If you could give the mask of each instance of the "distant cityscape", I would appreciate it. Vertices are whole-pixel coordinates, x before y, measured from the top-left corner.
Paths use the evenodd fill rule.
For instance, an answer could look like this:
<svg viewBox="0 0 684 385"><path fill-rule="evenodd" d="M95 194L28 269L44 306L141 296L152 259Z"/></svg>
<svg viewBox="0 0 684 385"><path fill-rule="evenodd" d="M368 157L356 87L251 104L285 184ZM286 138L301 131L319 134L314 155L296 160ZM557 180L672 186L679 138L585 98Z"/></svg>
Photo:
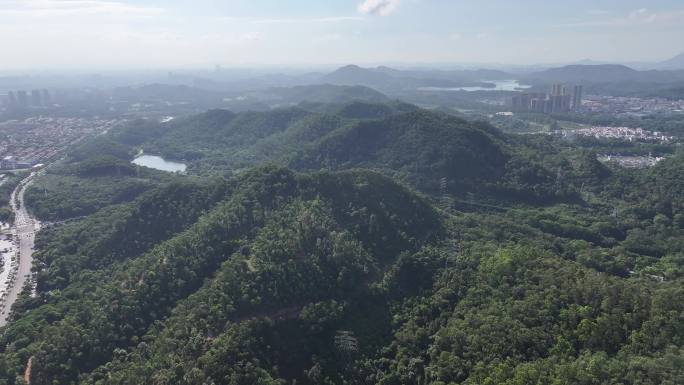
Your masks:
<svg viewBox="0 0 684 385"><path fill-rule="evenodd" d="M35 117L22 120L13 120L0 123L0 154L4 154L0 162L0 169L18 169L29 168L37 164L44 163L58 155L61 151L87 137L105 132L123 121L122 119L98 119L76 118L40 117Z"/></svg>
<svg viewBox="0 0 684 385"><path fill-rule="evenodd" d="M684 100L671 100L663 98L649 98L627 97L596 95L587 95L583 103L583 109L587 112L613 114L639 115L655 113L680 113L684 112Z"/></svg>
<svg viewBox="0 0 684 385"><path fill-rule="evenodd" d="M52 100L50 92L46 89L35 89L30 91L21 90L15 91L10 91L6 94L0 95L0 103L8 108L18 108L41 107L50 107L52 104Z"/></svg>
<svg viewBox="0 0 684 385"><path fill-rule="evenodd" d="M554 84L550 93L540 93L524 92L516 95L511 98L511 107L513 112L525 112L552 113L576 111L580 110L582 106L582 97L583 87L579 85L572 86L572 93L570 93L567 87L561 84Z"/></svg>
<svg viewBox="0 0 684 385"><path fill-rule="evenodd" d="M601 95L583 95L583 86L579 85L572 86L572 92L569 92L569 88L560 84L554 84L550 93L528 92L521 92L508 99L508 104L511 112L524 113L528 112L548 114L552 113L575 112L641 116L650 114L665 113L684 113L684 99L674 100L663 98L647 98Z"/></svg>

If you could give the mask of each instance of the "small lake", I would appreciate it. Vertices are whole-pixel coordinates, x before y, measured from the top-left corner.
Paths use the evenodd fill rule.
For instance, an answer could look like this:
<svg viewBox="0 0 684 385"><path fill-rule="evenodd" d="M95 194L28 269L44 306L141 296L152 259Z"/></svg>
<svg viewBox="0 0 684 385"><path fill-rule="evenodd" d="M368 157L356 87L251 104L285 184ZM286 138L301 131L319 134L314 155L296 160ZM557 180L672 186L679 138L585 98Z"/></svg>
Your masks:
<svg viewBox="0 0 684 385"><path fill-rule="evenodd" d="M518 91L516 90L531 88L531 86L527 85L522 85L516 80L501 80L497 81L482 81L485 83L490 83L495 85L495 87L422 87L417 90L424 91L466 91L470 92L477 91Z"/></svg>
<svg viewBox="0 0 684 385"><path fill-rule="evenodd" d="M147 155L142 155L135 158L132 162L137 165L168 172L184 172L186 169L186 165L183 163L168 161L163 158L159 156Z"/></svg>

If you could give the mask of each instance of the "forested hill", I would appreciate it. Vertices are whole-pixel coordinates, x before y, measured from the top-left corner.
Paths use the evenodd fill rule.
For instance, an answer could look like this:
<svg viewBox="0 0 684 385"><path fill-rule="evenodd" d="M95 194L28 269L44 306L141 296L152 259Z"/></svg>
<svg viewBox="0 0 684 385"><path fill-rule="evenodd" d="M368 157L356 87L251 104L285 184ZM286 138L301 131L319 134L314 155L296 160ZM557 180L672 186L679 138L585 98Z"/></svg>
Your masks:
<svg viewBox="0 0 684 385"><path fill-rule="evenodd" d="M550 166L529 159L526 144L503 133L486 123L468 121L436 111L425 110L409 104L398 102L382 104L358 101L340 105L310 104L264 112L245 112L236 114L225 110L217 110L167 123L140 121L115 134L117 145L128 147L131 154L141 147L148 153L158 153L167 158L188 162L190 173L205 174L218 171L236 172L266 163L284 164L296 170L338 170L360 167L374 169L430 193L440 192L463 197L469 193L479 193L482 199L496 200L536 200L545 201L572 200L575 187L571 182L566 186L556 186L557 165ZM575 166L568 165L568 176L576 172Z"/></svg>
<svg viewBox="0 0 684 385"><path fill-rule="evenodd" d="M367 167L385 170L412 176L417 186L429 184L434 191L442 177L461 185L471 184L475 182L495 181L503 176L506 163L509 157L505 149L503 136L494 129L483 124L472 123L443 114L421 110L407 113L394 115L384 119L358 122L331 133L290 163L296 168L309 169Z"/></svg>
<svg viewBox="0 0 684 385"><path fill-rule="evenodd" d="M27 193L26 206L45 223L36 241L36 296L27 288L11 311L12 322L0 331L0 385L22 385L25 374L33 384L128 385L138 384L223 385L349 384L416 385L477 384L678 384L684 382L684 302L684 187L681 180L684 155L672 145L672 156L649 169L625 169L598 161L595 148L549 136L509 136L481 122L472 122L398 102L381 104L358 101L341 104L310 103L266 112L213 111L164 123L142 120L84 143L34 181ZM129 164L139 149L188 162L188 174L167 173Z"/></svg>
<svg viewBox="0 0 684 385"><path fill-rule="evenodd" d="M381 118L417 109L417 107L400 102L374 103L357 100L352 102L340 104L332 104L308 102L296 107L282 108L264 112L249 111L236 114L226 110L210 110L205 113L184 118L165 123L159 123L141 120L134 123L114 135L114 139L122 145L143 147L148 151L160 152L166 157L188 161L208 161L229 162L223 166L229 167L243 164L254 165L249 159L250 152L246 147L263 145L274 141L281 142L290 152L318 139L347 123L360 120ZM274 153L271 160L279 160L280 153Z"/></svg>
<svg viewBox="0 0 684 385"><path fill-rule="evenodd" d="M208 187L175 185L146 195L129 204L105 212L46 235L40 248L51 251L38 255L43 268L38 284L44 294L21 304L25 312L1 336L0 377L11 383L32 356L32 384L69 383L94 370L88 381L104 381L118 370L121 349L132 349L147 340L152 345L155 333L170 333L176 338L183 338L175 333L190 324L205 340L230 338L232 325L256 316L284 313L297 318L299 314L334 311L341 306L369 306L365 301L373 297L373 283L381 280L385 271L403 254L412 254L444 237L444 229L437 214L425 201L383 176L363 171L335 174L296 175L284 169L273 168L251 171L235 181L216 182ZM176 375L169 372L168 382L178 384ZM154 362L160 366L157 375L163 375L165 363ZM72 237L80 233L80 242L74 245ZM167 318L168 328L156 322ZM150 381L137 376L135 384ZM172 342L159 335L159 343ZM192 314L205 320L185 318ZM114 359L115 365L101 366ZM203 317L210 308L211 317Z"/></svg>
<svg viewBox="0 0 684 385"><path fill-rule="evenodd" d="M539 227L529 213L441 215L422 198L384 176L369 171L299 174L281 168L270 167L248 171L237 179L173 183L150 191L129 204L115 205L85 219L53 229L42 235L38 297L26 296L15 310L18 314L0 336L0 376L5 384L20 385L29 361L31 384L291 384L474 384L579 383L678 384L682 376L684 330L677 325L684 308L680 280L662 281L643 275L623 278L582 266L582 242ZM589 252L603 248L599 239ZM559 220L559 228L574 228ZM549 223L550 211L540 215Z"/></svg>

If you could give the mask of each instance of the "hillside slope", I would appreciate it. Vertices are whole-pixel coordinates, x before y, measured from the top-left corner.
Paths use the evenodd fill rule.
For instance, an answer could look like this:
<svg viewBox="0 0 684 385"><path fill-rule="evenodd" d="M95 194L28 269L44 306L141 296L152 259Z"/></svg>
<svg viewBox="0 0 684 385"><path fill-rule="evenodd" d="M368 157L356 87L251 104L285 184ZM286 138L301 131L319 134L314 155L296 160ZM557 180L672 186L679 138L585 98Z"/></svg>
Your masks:
<svg viewBox="0 0 684 385"><path fill-rule="evenodd" d="M367 167L388 170L413 177L415 185L425 189L435 189L439 184L441 178L447 178L457 186L464 186L476 180L493 181L502 175L507 158L501 139L474 124L442 114L425 111L415 111L378 120L359 122L346 128L334 132L325 137L313 148L291 163L292 167L306 169Z"/></svg>
<svg viewBox="0 0 684 385"><path fill-rule="evenodd" d="M16 320L2 336L3 342L17 341L17 333L23 335L20 345L0 354L0 378L14 378L20 366L32 355L32 384L69 383L117 356L117 350L133 348L155 323L170 314L180 301L201 288L206 280L214 281L212 285L234 285L240 283L229 277L237 267L245 284L238 290L247 290L223 311L214 312L213 334L220 332L228 319L280 307L301 306L323 300L353 296L402 253L414 251L438 238L443 231L438 217L426 202L384 177L368 172L298 176L286 170L273 168L249 172L235 182L237 189L207 189L208 193L172 195L167 190L162 199L171 200L154 211L163 216L147 216L149 229L141 228L127 213L114 218L114 226L123 230L102 233L96 244L104 245L119 241L130 247L136 241L127 239L125 234L138 233L143 240L153 241L112 256L121 262L84 261L58 250L60 242L54 238L43 245L49 252L40 258L51 267L39 279L39 288L62 287L61 294L51 290L37 300L27 299L20 307L33 310ZM154 236L139 232L173 224L186 226L185 232L175 226ZM98 228L108 218L100 216L92 218L89 228ZM189 205L179 213L185 222L163 215ZM150 210L148 199L143 198L133 210ZM236 316L228 309L231 305L241 307ZM205 214L197 216L200 207L210 208ZM71 266L70 271L55 269L60 266ZM71 234L60 233L65 241ZM77 328L79 337L72 335Z"/></svg>
<svg viewBox="0 0 684 385"><path fill-rule="evenodd" d="M113 135L125 146L143 148L149 153L158 153L167 158L187 162L191 173L200 174L236 172L267 163L283 164L298 170L370 168L399 179L424 192L456 195L462 197L469 193L477 193L481 199L543 201L571 198L573 185L561 192L555 184L555 169L550 169L542 162L532 161L520 141L483 122L471 122L439 112L426 110L402 102L374 103L357 101L344 104L308 104L298 107L262 112L244 112L236 114L221 109L163 124L139 122Z"/></svg>
<svg viewBox="0 0 684 385"><path fill-rule="evenodd" d="M235 113L219 110L163 124L143 120L78 147L61 165L46 172L55 199L41 199L46 190L34 189L31 209L51 219L56 208L75 209L82 194L90 215L64 223L55 223L38 235L35 297L28 286L12 310L12 324L0 330L0 385L21 385L28 367L32 384L132 385L137 384L225 385L348 384L416 385L473 384L679 384L684 378L683 280L684 276L683 154L676 154L650 169L625 170L599 162L595 153L549 136L508 136L484 123L471 122L400 103L376 104L359 101L343 105L312 105L265 112ZM189 176L132 167L129 161L139 146L195 155ZM282 164L239 170L234 167L272 162ZM299 173L281 166L288 163L308 173ZM144 188L128 190L142 179Z"/></svg>
<svg viewBox="0 0 684 385"><path fill-rule="evenodd" d="M552 251L572 253L578 245L527 226L514 217L485 215L440 216L426 201L384 176L369 171L299 174L280 168L270 167L249 171L236 180L173 184L140 197L114 217L110 208L80 223L69 224L70 232L57 231L41 246L44 260L51 258L49 274L39 276L39 296L23 298L14 320L0 335L0 376L7 385L18 385L30 358L32 384L74 383L91 385L157 383L184 384L313 384L368 383L388 384L499 383L573 383L597 376L614 383L678 383L684 373L678 364L684 357L684 334L676 322L683 311L679 283L635 277L625 278L600 274ZM87 247L72 252L67 244L75 232L112 227ZM112 260L97 261L97 254L113 249ZM149 241L138 246L132 236ZM72 266L71 272L61 271L59 266ZM93 260L78 260L83 252Z"/></svg>

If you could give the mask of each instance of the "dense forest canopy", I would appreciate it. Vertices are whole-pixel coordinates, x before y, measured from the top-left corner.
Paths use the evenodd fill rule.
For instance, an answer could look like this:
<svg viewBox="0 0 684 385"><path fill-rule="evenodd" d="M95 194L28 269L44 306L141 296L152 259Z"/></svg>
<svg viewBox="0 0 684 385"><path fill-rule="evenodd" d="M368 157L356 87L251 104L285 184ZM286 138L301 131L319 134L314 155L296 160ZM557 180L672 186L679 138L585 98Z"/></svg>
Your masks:
<svg viewBox="0 0 684 385"><path fill-rule="evenodd" d="M369 99L378 96L365 91L366 99L331 104L310 102L270 111L235 112L216 110L163 123L140 119L80 145L33 183L26 195L27 206L45 224L37 239L35 256L36 296L26 292L12 310L12 322L0 331L0 385L20 385L28 373L31 384L419 384L676 384L684 382L684 331L682 302L684 271L684 156L676 145L664 145L666 159L651 168L629 169L599 162L595 153L609 144L589 141L571 143L549 135L509 135L489 125L395 101ZM188 174L166 173L129 163L141 151L188 163ZM650 144L632 143L636 151L648 151Z"/></svg>

